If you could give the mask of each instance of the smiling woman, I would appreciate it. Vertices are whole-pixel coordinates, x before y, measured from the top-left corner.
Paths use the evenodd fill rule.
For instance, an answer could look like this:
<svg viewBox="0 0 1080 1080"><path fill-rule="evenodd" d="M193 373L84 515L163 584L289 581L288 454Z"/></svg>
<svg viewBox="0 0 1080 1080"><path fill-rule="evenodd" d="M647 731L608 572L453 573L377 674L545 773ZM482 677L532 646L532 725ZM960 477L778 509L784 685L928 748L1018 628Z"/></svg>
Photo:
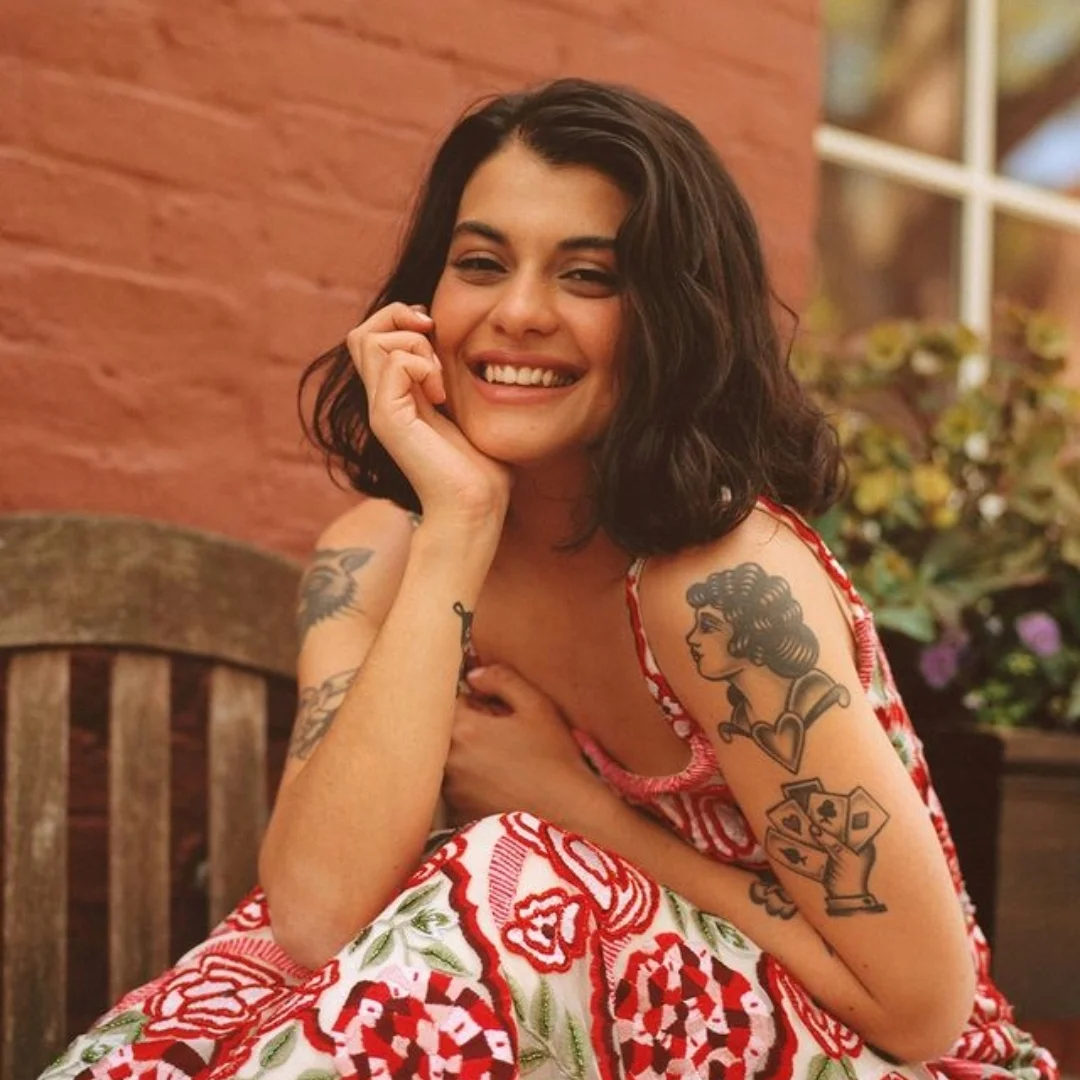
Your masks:
<svg viewBox="0 0 1080 1080"><path fill-rule="evenodd" d="M324 532L303 589L297 732L260 857L261 888L173 969L128 996L49 1071L120 1079L160 1070L182 1077L508 1077L889 1077L1054 1076L1054 1061L1013 1024L965 893L945 822L865 605L803 516L827 508L840 483L836 437L787 368L754 221L741 195L700 132L668 108L629 90L571 79L478 106L455 127L437 154L395 268L364 318L304 376L316 389L308 430L362 498Z"/></svg>

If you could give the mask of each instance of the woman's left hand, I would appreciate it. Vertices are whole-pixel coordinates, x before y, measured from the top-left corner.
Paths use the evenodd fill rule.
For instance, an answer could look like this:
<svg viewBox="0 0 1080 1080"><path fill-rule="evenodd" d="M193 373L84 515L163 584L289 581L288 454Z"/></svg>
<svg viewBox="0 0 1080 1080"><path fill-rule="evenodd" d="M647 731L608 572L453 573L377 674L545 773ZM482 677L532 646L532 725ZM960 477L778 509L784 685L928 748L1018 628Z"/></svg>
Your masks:
<svg viewBox="0 0 1080 1080"><path fill-rule="evenodd" d="M463 822L510 811L527 811L554 824L580 830L581 817L588 816L587 806L609 794L604 784L589 769L567 723L552 700L508 665L496 664L472 670L467 677L472 694L458 698L443 790L457 821Z"/></svg>

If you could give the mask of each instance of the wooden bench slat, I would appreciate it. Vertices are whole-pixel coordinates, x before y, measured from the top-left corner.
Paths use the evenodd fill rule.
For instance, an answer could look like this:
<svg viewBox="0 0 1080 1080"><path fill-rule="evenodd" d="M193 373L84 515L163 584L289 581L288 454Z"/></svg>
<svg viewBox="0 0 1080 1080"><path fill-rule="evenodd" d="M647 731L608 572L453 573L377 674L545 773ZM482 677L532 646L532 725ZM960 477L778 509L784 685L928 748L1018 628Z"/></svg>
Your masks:
<svg viewBox="0 0 1080 1080"><path fill-rule="evenodd" d="M2 1080L20 1080L43 1069L63 1048L66 998L67 924L67 881L70 666L66 650L14 655L10 661L7 695L4 911L2 943L3 955Z"/></svg>
<svg viewBox="0 0 1080 1080"><path fill-rule="evenodd" d="M109 733L109 992L111 1001L157 975L166 967L169 959L170 667L167 657L119 653L114 660L111 678Z"/></svg>
<svg viewBox="0 0 1080 1080"><path fill-rule="evenodd" d="M258 850L267 816L266 779L267 710L266 684L262 678L233 668L215 666L211 672L209 710L209 915L213 926L256 884Z"/></svg>

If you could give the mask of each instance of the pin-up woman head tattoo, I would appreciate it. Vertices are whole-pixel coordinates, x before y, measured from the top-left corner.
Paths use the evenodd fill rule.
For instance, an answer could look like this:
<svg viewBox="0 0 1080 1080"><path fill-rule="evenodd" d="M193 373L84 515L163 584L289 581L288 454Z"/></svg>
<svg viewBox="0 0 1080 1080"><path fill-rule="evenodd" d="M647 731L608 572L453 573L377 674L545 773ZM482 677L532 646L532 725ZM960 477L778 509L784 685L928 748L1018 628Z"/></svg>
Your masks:
<svg viewBox="0 0 1080 1080"><path fill-rule="evenodd" d="M707 679L726 679L740 660L767 667L782 677L794 678L814 668L819 652L817 639L803 621L802 609L792 594L788 582L781 577L768 575L760 565L747 563L730 570L713 573L703 582L692 585L687 593L687 601L695 611L695 624L686 638L700 674Z"/></svg>
<svg viewBox="0 0 1080 1080"><path fill-rule="evenodd" d="M716 572L690 587L685 596L694 613L694 625L685 637L699 674L708 681L727 681L732 716L718 727L721 735L727 741L737 735L747 736L789 771L796 772L801 761L806 732L810 725L833 705L847 706L851 701L849 691L816 667L820 649L816 636L804 622L802 609L784 578L769 574L758 564L746 563L732 569ZM749 666L764 668L787 683L784 708L778 716L762 716L738 676Z"/></svg>

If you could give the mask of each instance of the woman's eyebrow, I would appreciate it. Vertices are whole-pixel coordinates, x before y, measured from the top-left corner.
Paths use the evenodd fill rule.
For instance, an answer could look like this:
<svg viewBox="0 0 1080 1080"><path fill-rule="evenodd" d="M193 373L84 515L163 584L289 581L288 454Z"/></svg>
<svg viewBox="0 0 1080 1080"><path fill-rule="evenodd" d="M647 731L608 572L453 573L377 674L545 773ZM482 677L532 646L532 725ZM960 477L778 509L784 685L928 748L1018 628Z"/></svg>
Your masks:
<svg viewBox="0 0 1080 1080"><path fill-rule="evenodd" d="M479 236L505 246L510 245L507 236L500 230L488 224L475 220L468 219L460 222L453 229L452 238L467 234ZM615 238L597 235L583 235L570 237L560 241L557 246L561 250L614 250L616 245Z"/></svg>

